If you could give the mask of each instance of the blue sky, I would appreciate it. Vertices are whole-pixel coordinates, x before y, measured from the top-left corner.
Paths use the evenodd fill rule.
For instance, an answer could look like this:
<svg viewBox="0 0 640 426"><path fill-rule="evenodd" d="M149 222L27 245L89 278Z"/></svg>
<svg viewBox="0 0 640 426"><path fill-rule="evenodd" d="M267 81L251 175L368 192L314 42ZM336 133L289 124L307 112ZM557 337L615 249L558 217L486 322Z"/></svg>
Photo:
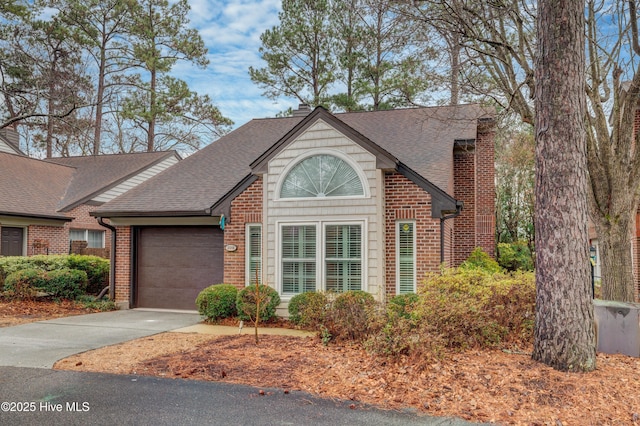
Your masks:
<svg viewBox="0 0 640 426"><path fill-rule="evenodd" d="M250 80L248 73L249 66L264 67L258 51L261 45L260 36L264 31L278 24L278 15L281 5L281 0L188 0L191 7L190 25L198 29L209 51L208 55L210 63L205 70L195 68L187 64L177 64L174 69L174 74L188 82L191 89L200 94L209 94L224 115L235 122L234 127L241 125L254 118L271 117L290 107L297 107L297 100L284 98L277 101L271 100L261 95L262 90Z"/></svg>

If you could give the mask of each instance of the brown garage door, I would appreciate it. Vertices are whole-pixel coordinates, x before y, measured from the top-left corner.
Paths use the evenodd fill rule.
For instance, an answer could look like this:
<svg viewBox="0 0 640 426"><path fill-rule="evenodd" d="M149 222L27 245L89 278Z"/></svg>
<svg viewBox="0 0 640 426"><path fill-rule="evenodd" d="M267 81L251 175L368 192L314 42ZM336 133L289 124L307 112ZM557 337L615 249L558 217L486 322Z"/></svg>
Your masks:
<svg viewBox="0 0 640 426"><path fill-rule="evenodd" d="M196 310L195 300L199 292L206 287L213 284L222 283L223 277L223 233L219 228L205 227L145 227L137 229L136 296L135 305L139 307L152 308Z"/></svg>

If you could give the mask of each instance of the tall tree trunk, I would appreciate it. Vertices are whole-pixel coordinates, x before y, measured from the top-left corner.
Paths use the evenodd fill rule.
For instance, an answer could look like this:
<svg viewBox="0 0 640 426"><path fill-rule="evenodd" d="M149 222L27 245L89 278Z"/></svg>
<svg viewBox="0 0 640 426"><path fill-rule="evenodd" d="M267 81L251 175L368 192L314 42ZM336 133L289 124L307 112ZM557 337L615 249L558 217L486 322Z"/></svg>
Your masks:
<svg viewBox="0 0 640 426"><path fill-rule="evenodd" d="M536 68L536 218L535 223L537 267L536 272L536 320L533 359L563 371L589 371L595 369L596 359L590 279L587 222L587 179L585 118L586 106L585 84L584 21L584 0L539 0L537 28L538 36L538 52Z"/></svg>
<svg viewBox="0 0 640 426"><path fill-rule="evenodd" d="M157 95L156 90L156 71L151 69L150 86L150 99L149 112L147 142L147 152L153 152L154 150L155 129L156 119L156 113L157 109L156 104Z"/></svg>
<svg viewBox="0 0 640 426"><path fill-rule="evenodd" d="M106 54L104 46L106 46L106 39L104 28L103 31L103 37L100 52L100 57L97 92L94 135L93 155L99 155L101 142L101 133L103 109L105 84Z"/></svg>
<svg viewBox="0 0 640 426"><path fill-rule="evenodd" d="M617 221L604 222L598 219L595 223L600 249L601 265L603 273L603 279L607 284L602 286L602 299L607 300L635 302L635 295L634 286L630 286L628 282L633 282L633 267L631 237L630 228L636 211L629 211L617 217Z"/></svg>

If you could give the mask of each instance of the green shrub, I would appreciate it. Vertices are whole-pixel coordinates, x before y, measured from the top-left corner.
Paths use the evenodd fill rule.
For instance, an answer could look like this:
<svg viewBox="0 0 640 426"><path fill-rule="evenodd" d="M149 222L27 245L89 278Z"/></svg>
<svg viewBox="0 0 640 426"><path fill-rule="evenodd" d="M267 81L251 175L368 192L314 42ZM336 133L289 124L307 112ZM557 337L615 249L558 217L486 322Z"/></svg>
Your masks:
<svg viewBox="0 0 640 426"><path fill-rule="evenodd" d="M117 305L114 300L106 299L97 300L95 296L85 295L80 296L75 300L85 308L95 310L102 312L112 311L118 309Z"/></svg>
<svg viewBox="0 0 640 426"><path fill-rule="evenodd" d="M242 320L255 320L257 311L256 300L256 285L251 285L238 292L236 303L236 308L238 313L238 317ZM261 295L266 296L260 305L260 321L267 321L275 317L277 307L280 303L280 298L276 290L266 285L262 284L257 287Z"/></svg>
<svg viewBox="0 0 640 426"><path fill-rule="evenodd" d="M375 301L372 295L363 291L358 290L354 291L349 291L339 294L331 304L326 316L324 327L334 340L340 340L363 341L369 334L372 331L373 321L371 321L375 311L376 305Z"/></svg>
<svg viewBox="0 0 640 426"><path fill-rule="evenodd" d="M204 316L207 320L212 321L223 318L231 317L236 315L236 302L238 291L235 286L228 284L217 284L208 287L200 292L196 299L196 303L199 313Z"/></svg>
<svg viewBox="0 0 640 426"><path fill-rule="evenodd" d="M407 319L411 319L411 313L413 310L419 299L418 295L414 293L407 294L403 294L397 295L388 300L387 309L389 315L393 315Z"/></svg>
<svg viewBox="0 0 640 426"><path fill-rule="evenodd" d="M514 343L530 341L534 316L535 298L535 286L533 273L522 273L514 275L490 273L482 269L460 269L444 270L441 275L429 276L419 294L420 299L414 313L425 333L440 340L444 347L454 349L463 349L471 347L495 347L509 341Z"/></svg>
<svg viewBox="0 0 640 426"><path fill-rule="evenodd" d="M493 259L485 252L479 247L476 247L472 252L468 258L460 266L461 269L472 270L476 270L480 269L489 273L496 273L501 272L501 268L497 261Z"/></svg>
<svg viewBox="0 0 640 426"><path fill-rule="evenodd" d="M15 299L29 299L35 296L38 290L43 288L46 283L46 272L38 269L30 268L26 268L11 273L5 278L4 288L6 296Z"/></svg>
<svg viewBox="0 0 640 426"><path fill-rule="evenodd" d="M497 248L498 256L498 262L500 266L508 271L514 271L519 270L528 271L532 271L534 267L532 255L526 242L519 241L515 243L499 243Z"/></svg>
<svg viewBox="0 0 640 426"><path fill-rule="evenodd" d="M73 300L85 293L88 281L86 272L78 270L66 268L63 268L47 272L43 290L55 297L59 297Z"/></svg>
<svg viewBox="0 0 640 426"><path fill-rule="evenodd" d="M109 285L110 262L106 259L97 256L83 255L78 255L74 254L67 257L67 263L66 267L73 269L84 271L87 275L88 282L86 292L92 294L97 294L103 289Z"/></svg>
<svg viewBox="0 0 640 426"><path fill-rule="evenodd" d="M97 293L108 285L109 277L109 260L94 256L76 255L39 255L27 257L17 256L0 257L0 287L8 275L19 270L26 269L38 269L46 271L51 271L65 268L82 270L86 272L89 282L87 290L92 293Z"/></svg>
<svg viewBox="0 0 640 426"><path fill-rule="evenodd" d="M305 292L292 297L288 305L289 319L292 323L305 327L316 327L323 323L325 318L328 300L324 293L312 292Z"/></svg>
<svg viewBox="0 0 640 426"><path fill-rule="evenodd" d="M6 257L0 257L0 286L1 288L6 279L10 274L18 271L24 269L33 269L32 265L28 261L29 257L11 256Z"/></svg>

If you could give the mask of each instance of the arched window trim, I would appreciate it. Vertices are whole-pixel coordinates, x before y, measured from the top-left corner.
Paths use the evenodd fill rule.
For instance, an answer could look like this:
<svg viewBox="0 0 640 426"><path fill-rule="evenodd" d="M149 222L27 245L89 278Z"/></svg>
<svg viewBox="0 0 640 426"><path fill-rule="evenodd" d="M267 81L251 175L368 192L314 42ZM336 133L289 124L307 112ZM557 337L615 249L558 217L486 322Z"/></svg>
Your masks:
<svg viewBox="0 0 640 426"><path fill-rule="evenodd" d="M331 149L322 149L318 148L309 150L290 161L280 174L276 186L275 197L275 201L320 200L351 199L370 198L370 192L367 177L359 164L347 155L340 151ZM363 195L347 196L306 197L300 197L282 198L281 193L282 185L293 168L307 159L319 155L330 155L338 158L346 163L355 171L359 179L363 189Z"/></svg>

